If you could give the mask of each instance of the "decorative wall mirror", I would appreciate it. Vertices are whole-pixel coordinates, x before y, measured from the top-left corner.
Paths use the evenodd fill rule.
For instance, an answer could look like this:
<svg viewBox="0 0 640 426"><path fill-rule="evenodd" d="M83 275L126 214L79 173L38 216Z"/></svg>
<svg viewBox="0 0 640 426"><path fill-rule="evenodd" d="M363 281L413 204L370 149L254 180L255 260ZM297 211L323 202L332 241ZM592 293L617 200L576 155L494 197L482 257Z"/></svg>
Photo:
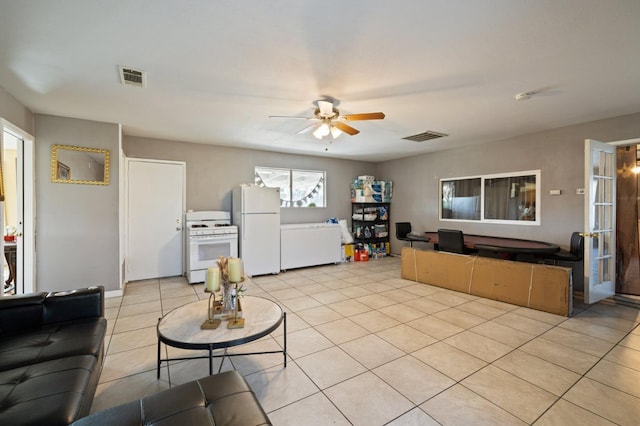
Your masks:
<svg viewBox="0 0 640 426"><path fill-rule="evenodd" d="M109 185L109 173L110 151L105 149L92 148L61 145L52 145L51 166L51 182L56 183L67 183L101 185Z"/></svg>

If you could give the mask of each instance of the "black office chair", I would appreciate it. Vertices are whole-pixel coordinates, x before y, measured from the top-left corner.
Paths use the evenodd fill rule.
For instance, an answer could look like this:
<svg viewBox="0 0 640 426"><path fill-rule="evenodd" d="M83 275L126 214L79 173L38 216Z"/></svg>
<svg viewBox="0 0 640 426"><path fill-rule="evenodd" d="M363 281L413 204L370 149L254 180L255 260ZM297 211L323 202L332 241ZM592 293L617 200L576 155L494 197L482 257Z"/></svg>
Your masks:
<svg viewBox="0 0 640 426"><path fill-rule="evenodd" d="M438 229L438 250L443 251L462 254L474 254L479 252L474 249L469 249L464 246L464 235L462 231L449 229Z"/></svg>
<svg viewBox="0 0 640 426"><path fill-rule="evenodd" d="M464 239L463 232L459 230L445 229L438 229L438 250L443 251L462 254L465 254Z"/></svg>
<svg viewBox="0 0 640 426"><path fill-rule="evenodd" d="M398 240L405 241L409 242L411 247L413 242L429 242L429 239L425 237L421 237L417 235L411 235L412 227L410 222L396 222L396 237Z"/></svg>
<svg viewBox="0 0 640 426"><path fill-rule="evenodd" d="M543 262L552 261L555 266L560 262L579 262L583 260L584 254L584 237L578 232L573 232L571 236L570 243L570 247L569 251L564 250L560 250L559 252L543 256Z"/></svg>

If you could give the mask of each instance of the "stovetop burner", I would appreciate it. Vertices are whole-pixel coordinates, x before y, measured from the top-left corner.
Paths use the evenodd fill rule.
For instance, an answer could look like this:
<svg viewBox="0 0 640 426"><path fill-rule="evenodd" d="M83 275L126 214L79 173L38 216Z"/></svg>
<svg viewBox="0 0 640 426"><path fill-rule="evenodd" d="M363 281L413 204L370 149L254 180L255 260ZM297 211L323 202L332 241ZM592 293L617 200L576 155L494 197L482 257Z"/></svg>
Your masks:
<svg viewBox="0 0 640 426"><path fill-rule="evenodd" d="M185 219L186 219L186 226L188 230L188 235L196 237L207 236L211 235L218 236L237 233L237 227L231 224L230 216L230 212L214 211L202 211L200 212L187 212Z"/></svg>

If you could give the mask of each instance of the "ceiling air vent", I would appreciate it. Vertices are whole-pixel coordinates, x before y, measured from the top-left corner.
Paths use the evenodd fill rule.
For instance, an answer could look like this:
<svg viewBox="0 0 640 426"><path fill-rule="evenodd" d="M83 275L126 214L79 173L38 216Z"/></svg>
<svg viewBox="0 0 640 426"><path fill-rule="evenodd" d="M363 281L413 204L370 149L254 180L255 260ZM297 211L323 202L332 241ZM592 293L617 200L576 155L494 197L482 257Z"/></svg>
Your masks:
<svg viewBox="0 0 640 426"><path fill-rule="evenodd" d="M435 132L433 131L425 131L425 132L418 134L402 138L403 139L418 142L422 142L442 137L448 136L447 134Z"/></svg>
<svg viewBox="0 0 640 426"><path fill-rule="evenodd" d="M146 87L146 73L143 71L129 67L120 66L119 69L120 73L120 77L121 83L127 85L131 85L141 87Z"/></svg>

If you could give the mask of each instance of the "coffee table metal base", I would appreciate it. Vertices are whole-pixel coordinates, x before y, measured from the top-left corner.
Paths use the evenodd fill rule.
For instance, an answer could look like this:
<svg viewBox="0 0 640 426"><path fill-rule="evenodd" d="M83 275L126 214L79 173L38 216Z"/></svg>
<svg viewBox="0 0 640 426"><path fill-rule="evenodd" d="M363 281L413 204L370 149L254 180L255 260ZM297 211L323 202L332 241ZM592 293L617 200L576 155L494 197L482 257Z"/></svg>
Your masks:
<svg viewBox="0 0 640 426"><path fill-rule="evenodd" d="M220 374L225 357L272 354L282 353L284 366L286 369L287 359L287 327L286 312L281 311L281 316L271 322L267 320L267 325L264 329L260 329L253 333L237 338L230 336L220 339L212 338L210 342L200 340L195 342L180 338L176 339L174 336L189 330L182 329L178 331L170 329L163 323L171 314L175 320L180 312L173 312L158 320L157 366L157 378L160 379L160 370L162 362L202 359L209 358L209 375L213 375L213 358L222 358L218 371ZM236 353L228 353L228 348L256 340L269 334L277 329L282 322L283 326L283 350ZM177 348L195 350L207 350L209 354L202 356L168 358L161 358L161 343ZM186 313L190 310L198 310L201 302L193 302L193 308L185 306L176 310L183 309ZM268 299L252 297L258 306L262 307ZM222 354L214 354L214 350L223 349ZM226 329L226 325L224 321L219 328ZM279 308L273 301L267 301ZM213 333L221 330L208 330ZM251 319L247 319L248 324L251 324Z"/></svg>

